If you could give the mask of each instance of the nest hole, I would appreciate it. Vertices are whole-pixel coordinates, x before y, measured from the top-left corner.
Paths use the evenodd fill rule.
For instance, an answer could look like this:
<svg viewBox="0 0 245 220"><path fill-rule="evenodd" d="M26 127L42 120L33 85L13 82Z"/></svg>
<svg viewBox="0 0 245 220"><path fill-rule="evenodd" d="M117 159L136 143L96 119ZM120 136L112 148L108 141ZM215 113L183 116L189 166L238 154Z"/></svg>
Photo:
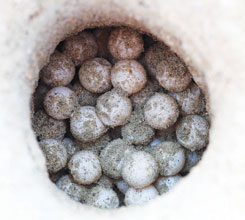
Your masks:
<svg viewBox="0 0 245 220"><path fill-rule="evenodd" d="M209 128L211 123L207 109L207 97L195 81L187 64L168 46L152 34L144 31L121 25L88 28L59 42L48 62L40 71L38 84L32 96L31 110L32 114L32 126L45 158L50 180L70 198L80 203L104 209L118 208L122 206L139 205L144 204L155 198L173 190L175 185L188 175L199 162L208 145Z"/></svg>

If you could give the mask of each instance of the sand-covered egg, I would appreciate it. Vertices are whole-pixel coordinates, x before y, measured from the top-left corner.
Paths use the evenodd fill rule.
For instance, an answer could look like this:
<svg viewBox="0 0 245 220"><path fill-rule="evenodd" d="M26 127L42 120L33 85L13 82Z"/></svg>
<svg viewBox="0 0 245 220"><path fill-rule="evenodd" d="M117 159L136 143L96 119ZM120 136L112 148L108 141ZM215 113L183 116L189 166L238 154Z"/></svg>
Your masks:
<svg viewBox="0 0 245 220"><path fill-rule="evenodd" d="M120 28L117 28L112 31L109 37L108 43L108 47L110 52L115 59L119 60L130 59L134 59L138 57L144 50L144 43L141 34L132 29L124 27Z"/></svg>
<svg viewBox="0 0 245 220"><path fill-rule="evenodd" d="M132 111L132 105L130 100L125 94L120 91L116 90L112 90L110 91L105 93L98 98L96 106L96 112L101 121L106 125L110 127L114 127L122 125L126 123L127 123Z"/></svg>
<svg viewBox="0 0 245 220"><path fill-rule="evenodd" d="M112 178L117 179L121 177L122 168L125 157L130 154L134 151L134 147L133 146L128 144L121 139L118 139L111 141L101 152L100 156L100 160L103 171L106 175Z"/></svg>
<svg viewBox="0 0 245 220"><path fill-rule="evenodd" d="M182 177L179 175L174 175L176 176L163 177L159 177L155 183L154 184L154 185L158 191L160 195L161 195L168 192L173 189L176 184L180 181Z"/></svg>
<svg viewBox="0 0 245 220"><path fill-rule="evenodd" d="M187 89L181 92L177 93L169 93L169 95L173 97L177 102L180 107L181 113L183 115L199 114L203 112L205 108L205 103L204 96L201 91L199 87L194 83L191 83Z"/></svg>
<svg viewBox="0 0 245 220"><path fill-rule="evenodd" d="M71 132L75 138L81 141L87 142L96 140L97 139L103 135L107 130L107 128L106 127L98 117L96 113L95 108L91 106L84 106L77 108L70 120L70 128Z"/></svg>
<svg viewBox="0 0 245 220"><path fill-rule="evenodd" d="M172 97L166 94L160 93L156 93L151 97L149 99L144 106L144 112L146 123L150 125L152 127L156 129L165 129L169 127L175 123L176 122L179 115L179 111L177 103Z"/></svg>
<svg viewBox="0 0 245 220"><path fill-rule="evenodd" d="M158 163L159 171L162 176L170 176L175 175L180 172L183 167L184 167L185 161L185 152L184 148L181 147L181 145L175 142L166 141L161 143L150 152Z"/></svg>
<svg viewBox="0 0 245 220"><path fill-rule="evenodd" d="M140 63L135 60L121 60L116 63L113 67L111 73L111 77L112 83L115 88L119 88L126 92L129 95L138 92L142 89L143 89L147 81L146 72L144 68Z"/></svg>
<svg viewBox="0 0 245 220"><path fill-rule="evenodd" d="M209 124L207 120L203 117L198 115L190 115L181 119L177 126L176 130L176 134L178 142L186 148L192 151L199 150L207 146L209 137Z"/></svg>
<svg viewBox="0 0 245 220"><path fill-rule="evenodd" d="M136 188L142 188L147 186L154 182L158 175L158 166L156 160L150 154L143 151L137 151L127 156L124 161L122 168L122 177L131 187Z"/></svg>
<svg viewBox="0 0 245 220"><path fill-rule="evenodd" d="M112 85L111 84L111 69L112 67L110 63L106 60L102 58L94 58L84 62L81 66L80 70L79 71L79 76L80 82L83 87L89 91L93 93L102 93L107 91L111 89Z"/></svg>
<svg viewBox="0 0 245 220"><path fill-rule="evenodd" d="M61 190L65 192L69 197L78 202L84 202L88 192L88 189L85 187L81 185L75 183L69 175L64 175L66 176L62 176L56 183L56 186Z"/></svg>
<svg viewBox="0 0 245 220"><path fill-rule="evenodd" d="M160 85L167 90L173 92L180 92L186 89L191 81L191 76L187 67L184 63L177 55L172 52L170 52L163 54L165 55L164 59L160 61L157 65L156 70L156 77Z"/></svg>
<svg viewBox="0 0 245 220"><path fill-rule="evenodd" d="M62 86L66 86L71 82L74 77L75 73L75 66L71 59L65 55L57 51L56 51L51 55L49 63L41 70L41 78L44 83L49 86L54 87Z"/></svg>
<svg viewBox="0 0 245 220"><path fill-rule="evenodd" d="M155 198L159 195L158 192L154 186L150 185L150 186L141 189L137 189L131 188L127 191L125 195L125 199L124 201L126 206L133 205L142 205L147 203L151 200Z"/></svg>
<svg viewBox="0 0 245 220"><path fill-rule="evenodd" d="M44 107L48 115L49 115L54 118L59 120L64 119L70 118L75 109L77 105L77 97L73 91L67 87L56 87L52 89L46 94L46 95L44 99Z"/></svg>
<svg viewBox="0 0 245 220"><path fill-rule="evenodd" d="M94 186L90 191L90 192L87 197L86 202L87 204L98 208L107 209L111 209L118 208L119 204L119 200L117 195L115 191L114 190L110 188L106 188L101 186Z"/></svg>
<svg viewBox="0 0 245 220"><path fill-rule="evenodd" d="M83 31L78 34L70 37L65 40L63 46L63 53L69 57L71 58L75 65L79 65L83 63L85 60L96 57L98 50L98 46L95 38L92 33L91 33L87 31Z"/></svg>
<svg viewBox="0 0 245 220"><path fill-rule="evenodd" d="M63 120L57 120L53 118L46 114L47 113L43 110L38 110L40 111L35 112L32 123L32 126L37 138L40 140L47 139L62 139L64 136L66 132L67 128L66 122Z"/></svg>
<svg viewBox="0 0 245 220"><path fill-rule="evenodd" d="M46 164L49 172L53 173L58 171L65 167L68 159L66 149L64 145L63 145L61 141L53 139L46 139L39 142L39 145L43 152L45 156L46 160Z"/></svg>
<svg viewBox="0 0 245 220"><path fill-rule="evenodd" d="M68 164L68 166L72 176L77 183L85 185L88 185L95 182L99 179L102 174L101 166L100 163L99 159L97 155L90 151L87 151L83 150L85 151L80 151L73 155Z"/></svg>

